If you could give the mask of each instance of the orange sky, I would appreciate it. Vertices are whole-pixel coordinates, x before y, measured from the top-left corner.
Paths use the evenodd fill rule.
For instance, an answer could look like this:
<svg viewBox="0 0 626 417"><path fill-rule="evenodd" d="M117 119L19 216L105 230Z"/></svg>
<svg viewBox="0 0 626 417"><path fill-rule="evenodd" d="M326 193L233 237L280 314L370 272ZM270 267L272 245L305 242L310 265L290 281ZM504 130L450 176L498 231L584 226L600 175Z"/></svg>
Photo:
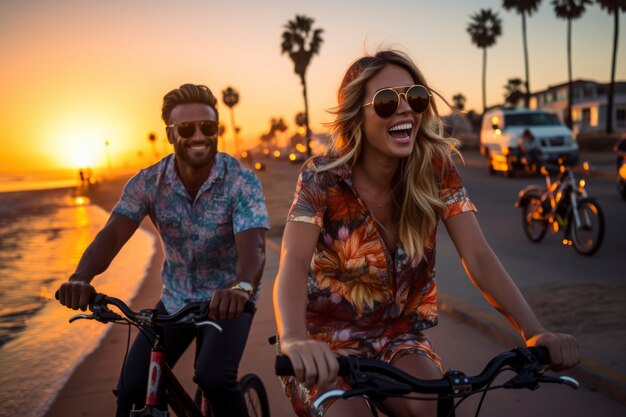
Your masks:
<svg viewBox="0 0 626 417"><path fill-rule="evenodd" d="M320 55L314 57L307 74L312 129L319 133L331 118L325 110L335 105L336 89L346 67L366 49L373 50L380 45L400 45L412 55L433 87L449 99L459 92L467 96L467 108L481 110L481 51L472 45L465 30L470 15L487 6L498 12L503 21L504 34L488 52L488 105L502 102L503 86L509 78L523 77L520 16L502 9L499 0L384 1L384 8L379 1L284 0L260 3L252 0L221 2L203 0L171 2L148 0L111 0L106 2L91 0L11 0L0 2L0 97L1 173L85 166L106 167L109 158L114 169L152 164L155 158L146 138L150 131L158 134L157 152L162 155L166 149L160 111L162 96L171 89L187 82L207 84L220 99L222 90L231 85L240 92L240 102L234 110L244 143L251 146L268 128L271 117L283 117L292 131L294 115L303 108L300 84L289 58L280 54L280 38L284 24L297 13L312 16L324 31ZM530 49L531 89L540 89L566 80L566 22L555 19L550 2L546 0L528 22ZM613 19L594 4L574 26L574 77L606 82L609 78ZM622 41L618 55L617 78L626 79L626 42ZM232 150L229 110L223 105L221 118L227 127L226 140Z"/></svg>

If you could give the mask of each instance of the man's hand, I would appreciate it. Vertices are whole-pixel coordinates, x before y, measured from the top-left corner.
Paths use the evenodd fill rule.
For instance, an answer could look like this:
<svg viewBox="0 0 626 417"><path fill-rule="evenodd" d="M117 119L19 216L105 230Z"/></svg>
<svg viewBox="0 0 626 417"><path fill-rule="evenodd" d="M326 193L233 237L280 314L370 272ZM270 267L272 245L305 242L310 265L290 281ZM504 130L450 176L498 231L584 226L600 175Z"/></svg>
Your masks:
<svg viewBox="0 0 626 417"><path fill-rule="evenodd" d="M211 319L220 320L233 319L238 317L243 313L246 302L250 300L250 296L247 292L240 290L226 289L222 289L214 292L209 308L209 315Z"/></svg>
<svg viewBox="0 0 626 417"><path fill-rule="evenodd" d="M95 293L95 288L87 282L79 280L74 280L70 276L70 280L60 286L57 292L60 304L75 310L79 309L85 311L88 305L89 300L92 294Z"/></svg>

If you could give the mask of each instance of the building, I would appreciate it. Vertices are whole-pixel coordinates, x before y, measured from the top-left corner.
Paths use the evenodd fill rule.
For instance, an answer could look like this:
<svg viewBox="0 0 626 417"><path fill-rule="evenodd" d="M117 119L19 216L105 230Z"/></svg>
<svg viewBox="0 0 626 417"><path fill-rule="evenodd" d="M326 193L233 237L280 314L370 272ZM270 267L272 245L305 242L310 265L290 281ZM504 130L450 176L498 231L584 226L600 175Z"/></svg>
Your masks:
<svg viewBox="0 0 626 417"><path fill-rule="evenodd" d="M606 118L609 83L600 83L590 80L579 80L573 81L572 124L572 129L575 136L582 133L602 132L606 130ZM564 122L566 117L568 104L568 82L551 86L544 90L531 94L530 109L542 109L555 114ZM614 87L613 126L614 132L626 132L626 81L616 81Z"/></svg>

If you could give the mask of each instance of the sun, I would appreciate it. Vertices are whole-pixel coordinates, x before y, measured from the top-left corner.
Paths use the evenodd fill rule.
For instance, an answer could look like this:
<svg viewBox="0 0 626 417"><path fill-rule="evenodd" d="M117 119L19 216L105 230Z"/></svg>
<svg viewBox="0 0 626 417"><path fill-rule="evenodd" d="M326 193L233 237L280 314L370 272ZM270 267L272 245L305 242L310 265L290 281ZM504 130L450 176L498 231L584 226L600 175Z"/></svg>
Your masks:
<svg viewBox="0 0 626 417"><path fill-rule="evenodd" d="M48 153L55 164L60 167L74 169L91 167L89 168L95 168L103 166L106 162L106 133L97 128L102 124L84 121L82 124L79 120L74 120L70 123L59 123L55 129L51 132L51 140L48 147Z"/></svg>

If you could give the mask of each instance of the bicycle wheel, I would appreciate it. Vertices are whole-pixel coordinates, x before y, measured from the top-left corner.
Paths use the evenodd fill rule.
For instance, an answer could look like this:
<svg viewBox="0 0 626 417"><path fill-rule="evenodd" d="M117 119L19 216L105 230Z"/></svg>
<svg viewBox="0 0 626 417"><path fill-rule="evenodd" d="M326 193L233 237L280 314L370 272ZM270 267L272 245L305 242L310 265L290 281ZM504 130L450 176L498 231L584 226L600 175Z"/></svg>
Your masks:
<svg viewBox="0 0 626 417"><path fill-rule="evenodd" d="M544 216L543 203L540 196L536 194L529 194L526 203L523 207L522 216L523 229L526 236L531 242L538 242L543 239L547 231L548 223Z"/></svg>
<svg viewBox="0 0 626 417"><path fill-rule="evenodd" d="M580 220L580 226L575 223L574 212L570 213L569 224L569 231L573 246L576 251L587 256L593 255L599 248L603 240L604 234L604 218L603 213L598 203L593 199L583 199L578 202L577 207L571 209L576 209Z"/></svg>
<svg viewBox="0 0 626 417"><path fill-rule="evenodd" d="M249 417L270 417L269 404L265 388L260 378L254 374L247 374L240 379L240 380L248 411Z"/></svg>

